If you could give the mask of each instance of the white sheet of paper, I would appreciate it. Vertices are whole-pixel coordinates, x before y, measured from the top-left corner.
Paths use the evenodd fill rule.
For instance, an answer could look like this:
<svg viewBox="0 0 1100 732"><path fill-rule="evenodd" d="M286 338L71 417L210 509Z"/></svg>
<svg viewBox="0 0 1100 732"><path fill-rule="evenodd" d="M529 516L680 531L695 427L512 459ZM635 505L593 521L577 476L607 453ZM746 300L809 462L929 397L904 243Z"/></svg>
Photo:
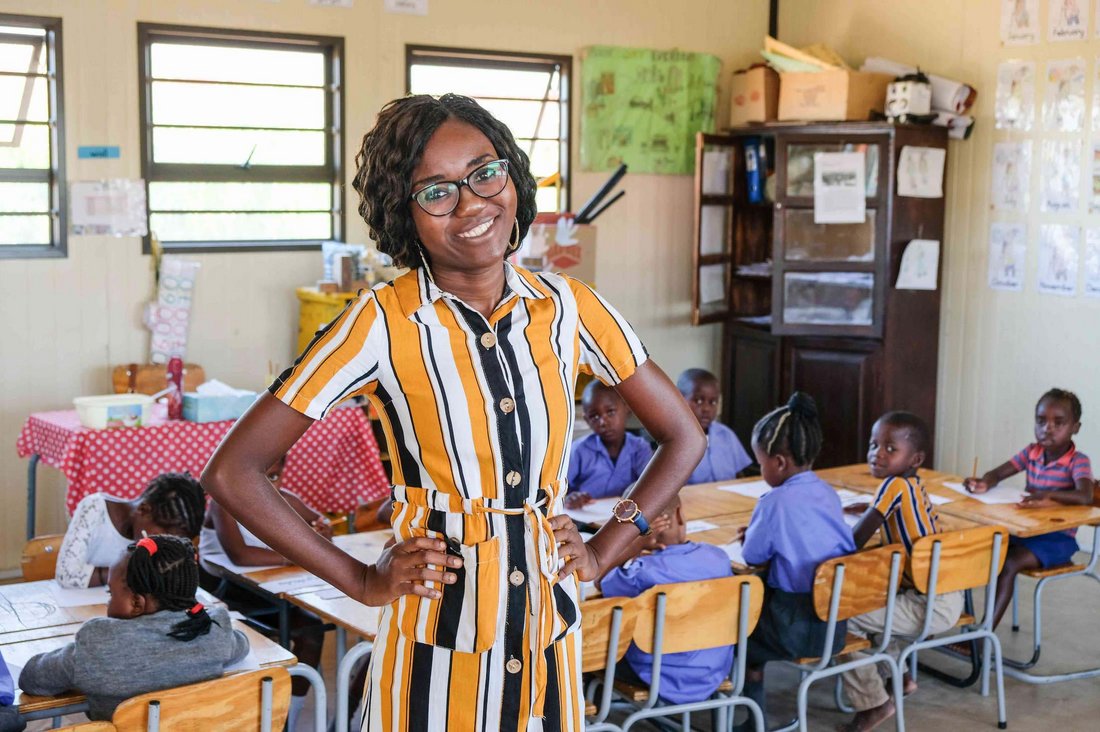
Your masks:
<svg viewBox="0 0 1100 732"><path fill-rule="evenodd" d="M958 499L942 496L930 493L927 493L929 499L931 503L935 506L946 504L954 501Z"/></svg>
<svg viewBox="0 0 1100 732"><path fill-rule="evenodd" d="M1007 45L1026 45L1038 43L1040 38L1039 0L1001 0L1001 39Z"/></svg>
<svg viewBox="0 0 1100 732"><path fill-rule="evenodd" d="M223 568L234 574L241 575L251 572L261 571L276 568L283 565L251 566L237 565L230 560L227 555L220 553L209 553L202 555L201 560L218 566Z"/></svg>
<svg viewBox="0 0 1100 732"><path fill-rule="evenodd" d="M726 301L726 264L712 264L699 267L699 298L700 304L706 304Z"/></svg>
<svg viewBox="0 0 1100 732"><path fill-rule="evenodd" d="M863 151L814 154L814 223L822 224L835 223L864 223L866 214L865 155Z"/></svg>
<svg viewBox="0 0 1100 732"><path fill-rule="evenodd" d="M686 521L685 529L688 534L701 532L719 528L717 525L701 519Z"/></svg>
<svg viewBox="0 0 1100 732"><path fill-rule="evenodd" d="M110 601L106 586L76 589L63 588L55 580L48 583L49 592L57 607L73 607L106 604Z"/></svg>
<svg viewBox="0 0 1100 732"><path fill-rule="evenodd" d="M334 544L358 560L368 564L376 563L385 545L393 536L392 530L386 529L375 531L335 536L333 540Z"/></svg>
<svg viewBox="0 0 1100 732"><path fill-rule="evenodd" d="M847 489L841 488L836 491L841 501L842 506L846 508L853 505L857 505L862 503L869 504L873 497L869 494L860 493Z"/></svg>
<svg viewBox="0 0 1100 732"><path fill-rule="evenodd" d="M574 509L566 508L565 512L577 522L603 524L610 520L614 505L621 499L617 496L594 500L583 507Z"/></svg>
<svg viewBox="0 0 1100 732"><path fill-rule="evenodd" d="M254 651L250 649L244 658L237 662L225 667L225 672L240 672L258 670L260 665Z"/></svg>
<svg viewBox="0 0 1100 732"><path fill-rule="evenodd" d="M750 482L722 485L718 486L719 490L734 493L755 499L759 499L772 489L765 481L759 480Z"/></svg>
<svg viewBox="0 0 1100 732"><path fill-rule="evenodd" d="M943 179L946 154L946 149L914 146L904 146L901 152L897 172L898 196L926 198L943 198Z"/></svg>
<svg viewBox="0 0 1100 732"><path fill-rule="evenodd" d="M739 565L748 566L743 556L743 547L742 542L738 541L733 542L719 547L724 551L731 562Z"/></svg>
<svg viewBox="0 0 1100 732"><path fill-rule="evenodd" d="M937 283L940 242L935 240L913 239L905 248L903 253L895 289L904 290L937 290Z"/></svg>
<svg viewBox="0 0 1100 732"><path fill-rule="evenodd" d="M70 184L69 197L70 215L70 232L76 235L143 236L148 233L145 185L143 180L111 179L95 181L75 181Z"/></svg>
<svg viewBox="0 0 1100 732"><path fill-rule="evenodd" d="M1042 293L1072 297L1077 294L1079 246L1081 235L1080 227L1061 224L1043 224L1040 228L1040 241L1038 278L1038 290Z"/></svg>
<svg viewBox="0 0 1100 732"><path fill-rule="evenodd" d="M729 193L729 172L731 165L732 150L727 149L722 150L709 150L704 152L703 163L702 195L724 195Z"/></svg>
<svg viewBox="0 0 1100 732"><path fill-rule="evenodd" d="M1087 228L1086 233L1086 242L1084 262L1084 294L1088 297L1100 297L1100 228Z"/></svg>
<svg viewBox="0 0 1100 732"><path fill-rule="evenodd" d="M329 583L311 574L305 574L261 583L259 587L273 594L329 591L336 589Z"/></svg>
<svg viewBox="0 0 1100 732"><path fill-rule="evenodd" d="M1024 490L1018 487L999 485L989 492L977 494L968 492L962 483L951 481L943 481L942 486L988 505L1007 504L1014 504L1022 500L1025 494Z"/></svg>
<svg viewBox="0 0 1100 732"><path fill-rule="evenodd" d="M701 206L700 211L700 238L699 245L701 254L705 255L726 253L727 247L727 208L720 206Z"/></svg>
<svg viewBox="0 0 1100 732"><path fill-rule="evenodd" d="M988 284L991 289L1007 291L1021 291L1023 287L1023 276L1026 253L1026 225L1021 223L992 222L990 226L988 273Z"/></svg>

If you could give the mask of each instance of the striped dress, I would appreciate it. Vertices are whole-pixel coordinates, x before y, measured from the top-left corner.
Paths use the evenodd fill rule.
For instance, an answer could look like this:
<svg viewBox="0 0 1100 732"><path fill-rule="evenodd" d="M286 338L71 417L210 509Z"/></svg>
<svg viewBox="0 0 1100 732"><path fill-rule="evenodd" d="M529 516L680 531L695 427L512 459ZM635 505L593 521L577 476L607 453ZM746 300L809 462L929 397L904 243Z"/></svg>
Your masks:
<svg viewBox="0 0 1100 732"><path fill-rule="evenodd" d="M311 343L298 362L271 386L276 397L309 417L321 418L339 402L353 395L367 395L379 412L392 459L395 533L399 541L419 536L441 537L464 562L455 585L444 586L439 601L406 594L382 610L365 696L364 730L548 730L583 729L578 591L575 577L555 582L559 559L547 518L561 511L573 423L573 393L578 372L590 373L610 385L630 377L648 355L626 320L584 283L559 275L530 272L505 264L506 292L489 319L442 290L419 268L361 295Z"/></svg>

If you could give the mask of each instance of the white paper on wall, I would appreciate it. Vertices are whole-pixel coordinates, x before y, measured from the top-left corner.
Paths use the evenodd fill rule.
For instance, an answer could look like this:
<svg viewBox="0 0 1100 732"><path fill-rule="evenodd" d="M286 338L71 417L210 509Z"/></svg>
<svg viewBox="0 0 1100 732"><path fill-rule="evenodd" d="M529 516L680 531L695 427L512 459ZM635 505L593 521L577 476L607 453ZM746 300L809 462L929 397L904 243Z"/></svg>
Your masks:
<svg viewBox="0 0 1100 732"><path fill-rule="evenodd" d="M1078 251L1081 228L1077 226L1057 224L1046 224L1041 227L1038 278L1038 290L1043 293L1070 296L1076 295L1077 285Z"/></svg>
<svg viewBox="0 0 1100 732"><path fill-rule="evenodd" d="M995 128L1000 129L1027 131L1032 128L1034 116L1036 67L1034 62L1018 61L1006 61L999 64L995 97Z"/></svg>
<svg viewBox="0 0 1100 732"><path fill-rule="evenodd" d="M822 152L814 153L814 223L863 223L865 219L866 204L865 169L866 159L863 151L830 153Z"/></svg>
<svg viewBox="0 0 1100 732"><path fill-rule="evenodd" d="M1100 213L1100 141L1094 141L1091 146L1091 155L1089 161L1090 168L1089 189L1089 213Z"/></svg>
<svg viewBox="0 0 1100 732"><path fill-rule="evenodd" d="M729 174L732 163L732 151L728 149L704 151L702 163L703 167L702 184L702 195L725 195L729 193Z"/></svg>
<svg viewBox="0 0 1100 732"><path fill-rule="evenodd" d="M990 228L988 268L988 285L992 290L1021 291L1023 287L1023 275L1026 257L1026 228L1025 224L994 222Z"/></svg>
<svg viewBox="0 0 1100 732"><path fill-rule="evenodd" d="M723 206L712 206L702 206L700 210L700 253L704 255L725 253L727 249L727 220L729 209Z"/></svg>
<svg viewBox="0 0 1100 732"><path fill-rule="evenodd" d="M161 259L157 301L147 305L142 319L152 334L150 345L150 362L159 364L166 363L174 355L184 356L186 352L190 314L193 298L194 284L201 264L197 262L166 254Z"/></svg>
<svg viewBox="0 0 1100 732"><path fill-rule="evenodd" d="M1001 34L1002 42L1006 45L1024 45L1038 43L1040 39L1039 20L1039 0L1002 0L1001 23Z"/></svg>
<svg viewBox="0 0 1100 732"><path fill-rule="evenodd" d="M1075 132L1084 129L1086 61L1082 58L1072 58L1047 62L1043 111L1044 129L1048 131Z"/></svg>
<svg viewBox="0 0 1100 732"><path fill-rule="evenodd" d="M1084 265L1084 294L1089 297L1100 297L1100 228L1087 228L1086 235Z"/></svg>
<svg viewBox="0 0 1100 732"><path fill-rule="evenodd" d="M991 180L991 203L994 210L1003 211L1026 212L1028 207L1031 154L1031 140L1016 142L999 142L994 145Z"/></svg>
<svg viewBox="0 0 1100 732"><path fill-rule="evenodd" d="M1089 25L1089 0L1049 0L1048 21L1049 28L1048 37L1050 41L1077 41L1086 39Z"/></svg>
<svg viewBox="0 0 1100 732"><path fill-rule="evenodd" d="M896 289L919 290L937 290L937 283L940 241L917 239L909 242L903 252L896 284Z"/></svg>
<svg viewBox="0 0 1100 732"><path fill-rule="evenodd" d="M1073 212L1078 209L1081 165L1082 142L1078 139L1069 140L1043 140L1042 159L1040 170L1040 210L1046 212Z"/></svg>
<svg viewBox="0 0 1100 732"><path fill-rule="evenodd" d="M903 146L900 154L897 173L898 196L929 198L943 198L943 179L946 155L946 149L912 146Z"/></svg>
<svg viewBox="0 0 1100 732"><path fill-rule="evenodd" d="M146 210L146 191L144 179L109 179L105 180L72 182L69 188L70 232L75 235L144 236L148 234Z"/></svg>

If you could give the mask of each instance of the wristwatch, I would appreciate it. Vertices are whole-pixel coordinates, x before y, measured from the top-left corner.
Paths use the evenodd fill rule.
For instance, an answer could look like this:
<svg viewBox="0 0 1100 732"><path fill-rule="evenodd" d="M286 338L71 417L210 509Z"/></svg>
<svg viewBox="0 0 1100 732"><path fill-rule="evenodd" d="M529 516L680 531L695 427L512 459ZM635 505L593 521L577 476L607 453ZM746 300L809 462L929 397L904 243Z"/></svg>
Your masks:
<svg viewBox="0 0 1100 732"><path fill-rule="evenodd" d="M635 524L642 536L647 536L651 534L652 530L648 522L642 514L636 502L628 498L623 498L616 503L612 510L612 515L618 523L624 523L629 522Z"/></svg>

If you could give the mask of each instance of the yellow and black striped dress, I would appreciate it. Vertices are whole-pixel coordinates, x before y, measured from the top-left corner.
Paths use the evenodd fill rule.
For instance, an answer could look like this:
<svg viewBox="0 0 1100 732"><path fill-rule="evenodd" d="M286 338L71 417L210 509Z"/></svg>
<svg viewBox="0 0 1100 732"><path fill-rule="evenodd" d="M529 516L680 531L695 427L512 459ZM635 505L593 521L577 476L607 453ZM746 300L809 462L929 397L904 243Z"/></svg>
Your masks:
<svg viewBox="0 0 1100 732"><path fill-rule="evenodd" d="M573 393L578 372L590 373L612 385L631 376L648 355L626 320L584 283L559 275L528 272L505 263L506 293L489 319L442 290L419 268L361 295L313 341L297 363L271 386L276 397L308 416L321 419L335 404L357 393L371 399L381 417L393 465L394 529L399 541L418 536L442 537L464 561L457 584L443 587L439 601L407 595L383 609L366 691L365 731L464 730L579 730L583 729L578 592L574 576L556 583L558 556L547 519L561 510L573 423Z"/></svg>

